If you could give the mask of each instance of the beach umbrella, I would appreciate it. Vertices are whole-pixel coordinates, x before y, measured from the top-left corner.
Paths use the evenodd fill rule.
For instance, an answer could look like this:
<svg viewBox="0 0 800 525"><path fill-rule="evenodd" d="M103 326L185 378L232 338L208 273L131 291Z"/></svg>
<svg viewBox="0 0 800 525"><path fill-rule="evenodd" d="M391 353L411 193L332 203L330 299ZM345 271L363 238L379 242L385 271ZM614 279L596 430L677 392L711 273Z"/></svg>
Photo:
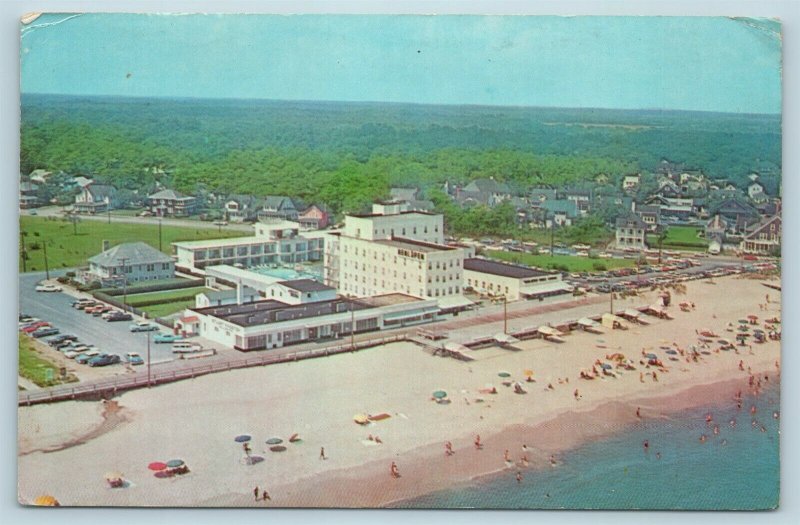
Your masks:
<svg viewBox="0 0 800 525"><path fill-rule="evenodd" d="M163 470L167 468L167 464L163 462L153 462L148 465L148 469L154 471L159 471Z"/></svg>
<svg viewBox="0 0 800 525"><path fill-rule="evenodd" d="M666 350L666 353L670 355L677 355L678 353L677 351L673 349L668 349L670 350Z"/></svg>
<svg viewBox="0 0 800 525"><path fill-rule="evenodd" d="M240 443L245 443L250 441L252 436L248 435L239 435L234 438L235 442Z"/></svg>
<svg viewBox="0 0 800 525"><path fill-rule="evenodd" d="M49 495L41 495L34 500L33 504L37 506L60 506L60 504L53 496Z"/></svg>
<svg viewBox="0 0 800 525"><path fill-rule="evenodd" d="M606 359L618 361L621 361L625 359L625 356L621 353L614 353L609 355L608 356L607 354Z"/></svg>
<svg viewBox="0 0 800 525"><path fill-rule="evenodd" d="M512 375L508 372L502 371L498 373L498 375L499 377L506 378L510 377Z"/></svg>
<svg viewBox="0 0 800 525"><path fill-rule="evenodd" d="M532 376L534 373L534 371L530 369L525 369L522 374L528 377Z"/></svg>
<svg viewBox="0 0 800 525"><path fill-rule="evenodd" d="M442 390L438 390L433 392L432 396L436 399L442 399L446 397L447 397L447 393Z"/></svg>
<svg viewBox="0 0 800 525"><path fill-rule="evenodd" d="M741 324L748 324L749 321L746 319L741 319L737 321Z"/></svg>
<svg viewBox="0 0 800 525"><path fill-rule="evenodd" d="M758 316L751 314L747 316L748 320L757 320L758 318Z"/></svg>
<svg viewBox="0 0 800 525"><path fill-rule="evenodd" d="M353 419L357 424L364 425L368 423L369 419L368 420L368 415L364 414L356 414L353 418Z"/></svg>
<svg viewBox="0 0 800 525"><path fill-rule="evenodd" d="M275 446L271 446L270 449L273 452L282 452L287 450L288 449L284 446L280 445L273 445Z"/></svg>
<svg viewBox="0 0 800 525"><path fill-rule="evenodd" d="M601 363L600 366L601 368L606 369L611 369L613 368L612 365L611 365L607 363Z"/></svg>
<svg viewBox="0 0 800 525"><path fill-rule="evenodd" d="M648 359L658 359L657 355L653 353L648 353L644 356Z"/></svg>
<svg viewBox="0 0 800 525"><path fill-rule="evenodd" d="M174 459L167 462L166 461L166 466L171 469L178 468L182 467L184 465L184 461L179 459Z"/></svg>
<svg viewBox="0 0 800 525"><path fill-rule="evenodd" d="M274 437L267 440L266 439L266 444L273 445L277 445L282 443L284 441L280 438Z"/></svg>

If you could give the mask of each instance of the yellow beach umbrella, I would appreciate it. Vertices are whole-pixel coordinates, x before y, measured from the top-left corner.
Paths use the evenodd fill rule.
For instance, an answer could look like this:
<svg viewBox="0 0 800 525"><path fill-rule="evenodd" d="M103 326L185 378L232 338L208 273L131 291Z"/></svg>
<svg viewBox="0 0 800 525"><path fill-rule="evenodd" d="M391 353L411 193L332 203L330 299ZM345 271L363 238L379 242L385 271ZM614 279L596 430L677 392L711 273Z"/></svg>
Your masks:
<svg viewBox="0 0 800 525"><path fill-rule="evenodd" d="M368 415L364 414L356 414L353 418L354 421L358 424L363 425L367 424L369 420Z"/></svg>
<svg viewBox="0 0 800 525"><path fill-rule="evenodd" d="M34 500L33 504L37 506L60 506L60 504L53 496L49 495L41 495Z"/></svg>

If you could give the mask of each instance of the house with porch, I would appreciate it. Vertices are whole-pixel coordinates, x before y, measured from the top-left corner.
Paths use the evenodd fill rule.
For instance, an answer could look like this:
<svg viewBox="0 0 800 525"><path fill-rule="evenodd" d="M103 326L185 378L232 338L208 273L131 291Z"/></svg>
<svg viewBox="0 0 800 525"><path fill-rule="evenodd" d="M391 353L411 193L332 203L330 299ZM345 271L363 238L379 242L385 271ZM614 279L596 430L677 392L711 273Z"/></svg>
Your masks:
<svg viewBox="0 0 800 525"><path fill-rule="evenodd" d="M743 253L765 255L775 255L780 254L782 225L782 220L780 214L763 220L749 229L740 245L740 249Z"/></svg>
<svg viewBox="0 0 800 525"><path fill-rule="evenodd" d="M115 207L116 188L111 185L101 184L92 182L81 187L81 191L75 196L74 210L78 213L93 214L106 212Z"/></svg>
<svg viewBox="0 0 800 525"><path fill-rule="evenodd" d="M196 214L197 201L195 197L187 196L170 189L164 189L148 196L147 199L147 206L152 214L159 217L165 217L169 216L176 217L184 217Z"/></svg>
<svg viewBox="0 0 800 525"><path fill-rule="evenodd" d="M616 236L615 248L625 250L643 250L647 248L646 239L646 233L650 227L637 215L630 215L632 216L618 218L615 223L616 229Z"/></svg>

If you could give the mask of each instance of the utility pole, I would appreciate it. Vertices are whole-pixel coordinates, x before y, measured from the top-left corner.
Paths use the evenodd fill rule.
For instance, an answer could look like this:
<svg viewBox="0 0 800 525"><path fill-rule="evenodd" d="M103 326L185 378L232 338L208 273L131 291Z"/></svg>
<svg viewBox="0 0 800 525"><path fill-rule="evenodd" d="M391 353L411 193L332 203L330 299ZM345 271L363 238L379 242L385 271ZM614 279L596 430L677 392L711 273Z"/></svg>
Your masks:
<svg viewBox="0 0 800 525"><path fill-rule="evenodd" d="M72 223L73 227L73 234L77 236L77 223L79 219L75 214L71 214L69 219Z"/></svg>
<svg viewBox="0 0 800 525"><path fill-rule="evenodd" d="M27 252L25 244L25 237L27 233L21 230L20 233L21 255L22 259L23 273L27 272Z"/></svg>
<svg viewBox="0 0 800 525"><path fill-rule="evenodd" d="M505 294L503 295L504 313L504 329L503 334L507 334L508 330L507 329L507 298Z"/></svg>
<svg viewBox="0 0 800 525"><path fill-rule="evenodd" d="M147 337L147 385L149 389L151 385L151 365L150 342L150 331L146 331Z"/></svg>
<svg viewBox="0 0 800 525"><path fill-rule="evenodd" d="M160 217L158 220L158 231L159 247L159 251L162 251L162 222Z"/></svg>
<svg viewBox="0 0 800 525"><path fill-rule="evenodd" d="M46 245L47 247L47 241L43 240L42 244L43 248L44 262L46 273L46 279L49 280L50 278L49 274L49 270Z"/></svg>
<svg viewBox="0 0 800 525"><path fill-rule="evenodd" d="M110 210L111 212L110 206L107 206L107 214L108 224L111 224L111 215Z"/></svg>
<svg viewBox="0 0 800 525"><path fill-rule="evenodd" d="M127 305L127 284L126 265L129 259L130 258L120 258L119 260L122 266L123 290L123 304Z"/></svg>
<svg viewBox="0 0 800 525"><path fill-rule="evenodd" d="M354 336L355 323L354 316L354 305L351 298L350 304L351 314L351 351L355 349Z"/></svg>
<svg viewBox="0 0 800 525"><path fill-rule="evenodd" d="M554 239L555 219L555 215L554 213L551 222L551 228L550 249L550 254L552 258L554 255Z"/></svg>

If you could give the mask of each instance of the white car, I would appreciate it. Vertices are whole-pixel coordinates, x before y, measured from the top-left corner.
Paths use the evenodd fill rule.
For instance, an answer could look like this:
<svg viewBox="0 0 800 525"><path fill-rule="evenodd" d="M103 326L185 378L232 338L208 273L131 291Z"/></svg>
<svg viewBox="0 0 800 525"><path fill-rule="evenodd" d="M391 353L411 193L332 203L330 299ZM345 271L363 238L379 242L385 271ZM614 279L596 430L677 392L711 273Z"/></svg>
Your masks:
<svg viewBox="0 0 800 525"><path fill-rule="evenodd" d="M62 288L59 286L52 284L41 284L37 286L36 287L36 291L39 292L61 292Z"/></svg>

